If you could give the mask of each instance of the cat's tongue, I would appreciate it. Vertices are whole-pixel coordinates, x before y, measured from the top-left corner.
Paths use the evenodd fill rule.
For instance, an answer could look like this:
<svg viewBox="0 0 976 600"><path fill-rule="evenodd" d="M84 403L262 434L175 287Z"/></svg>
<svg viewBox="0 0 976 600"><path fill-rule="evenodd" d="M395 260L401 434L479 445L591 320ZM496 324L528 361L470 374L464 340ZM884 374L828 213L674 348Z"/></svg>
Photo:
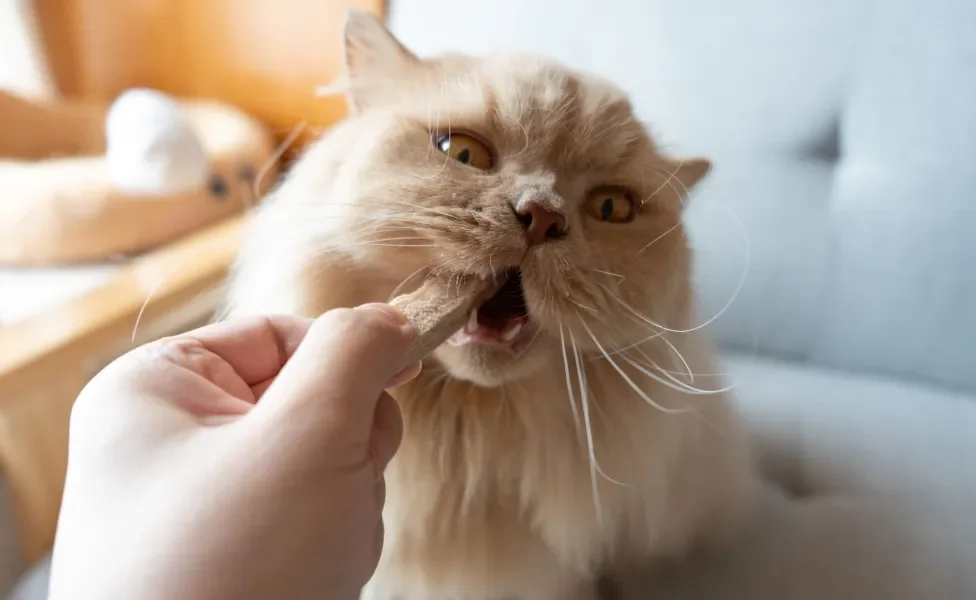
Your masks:
<svg viewBox="0 0 976 600"><path fill-rule="evenodd" d="M496 342L508 343L516 338L528 320L527 316L502 320L490 319L484 322L479 310L471 311L468 324L460 331L473 341Z"/></svg>
<svg viewBox="0 0 976 600"><path fill-rule="evenodd" d="M521 282L521 273L517 270L512 270L507 275L507 281L492 297L470 312L468 320L464 327L448 341L457 345L473 342L509 343L516 339L529 319Z"/></svg>

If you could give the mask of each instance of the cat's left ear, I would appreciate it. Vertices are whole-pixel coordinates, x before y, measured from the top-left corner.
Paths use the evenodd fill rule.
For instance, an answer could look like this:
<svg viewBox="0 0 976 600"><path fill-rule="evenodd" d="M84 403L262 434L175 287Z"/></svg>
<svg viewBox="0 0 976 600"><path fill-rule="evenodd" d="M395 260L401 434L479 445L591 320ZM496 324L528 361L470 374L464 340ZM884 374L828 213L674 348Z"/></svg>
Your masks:
<svg viewBox="0 0 976 600"><path fill-rule="evenodd" d="M397 40L389 30L372 14L360 9L348 9L344 29L344 55L350 106L355 112L384 101L395 89L395 83L417 69L421 61Z"/></svg>
<svg viewBox="0 0 976 600"><path fill-rule="evenodd" d="M670 158L666 160L667 164L668 177L679 185L676 186L681 195L683 200L686 200L692 189L703 179L707 176L711 169L712 165L710 160L700 157L693 157L691 158Z"/></svg>

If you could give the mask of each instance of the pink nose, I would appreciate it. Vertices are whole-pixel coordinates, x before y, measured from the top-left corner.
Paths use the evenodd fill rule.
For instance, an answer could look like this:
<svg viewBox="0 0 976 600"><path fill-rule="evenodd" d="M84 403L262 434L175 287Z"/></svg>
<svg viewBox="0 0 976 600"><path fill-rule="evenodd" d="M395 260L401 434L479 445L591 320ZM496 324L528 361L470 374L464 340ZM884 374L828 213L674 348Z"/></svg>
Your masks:
<svg viewBox="0 0 976 600"><path fill-rule="evenodd" d="M518 217L524 228L529 246L533 246L541 244L547 240L558 239L566 234L566 218L559 212L551 210L536 202L528 202L518 212Z"/></svg>

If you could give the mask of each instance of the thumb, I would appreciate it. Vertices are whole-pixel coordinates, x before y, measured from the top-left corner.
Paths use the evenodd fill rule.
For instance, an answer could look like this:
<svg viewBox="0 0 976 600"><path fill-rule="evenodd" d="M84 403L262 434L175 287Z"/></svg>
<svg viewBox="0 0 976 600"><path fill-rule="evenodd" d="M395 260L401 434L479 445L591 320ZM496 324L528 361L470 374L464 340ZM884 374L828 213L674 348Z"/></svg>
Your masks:
<svg viewBox="0 0 976 600"><path fill-rule="evenodd" d="M377 401L390 380L405 366L406 355L413 337L412 329L403 316L392 307L385 305L367 305L354 309L335 309L324 314L313 323L304 339L252 411L254 417L261 413L271 413L297 424L305 424L313 436L320 437L326 432L332 435L340 435L348 441L369 441Z"/></svg>

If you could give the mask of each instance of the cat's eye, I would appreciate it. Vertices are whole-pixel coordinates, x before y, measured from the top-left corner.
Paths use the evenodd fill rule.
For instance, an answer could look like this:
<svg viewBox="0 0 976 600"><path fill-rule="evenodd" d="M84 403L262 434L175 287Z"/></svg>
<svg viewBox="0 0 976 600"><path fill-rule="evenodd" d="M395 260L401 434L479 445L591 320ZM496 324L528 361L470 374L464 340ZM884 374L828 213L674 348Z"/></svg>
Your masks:
<svg viewBox="0 0 976 600"><path fill-rule="evenodd" d="M615 223L624 223L632 221L636 214L636 206L630 194L625 190L613 188L601 188L592 191L588 196L584 208L588 215L598 220Z"/></svg>
<svg viewBox="0 0 976 600"><path fill-rule="evenodd" d="M435 140L438 149L457 161L481 170L491 170L494 165L494 159L492 153L486 145L477 139L469 135L461 133L438 135Z"/></svg>

